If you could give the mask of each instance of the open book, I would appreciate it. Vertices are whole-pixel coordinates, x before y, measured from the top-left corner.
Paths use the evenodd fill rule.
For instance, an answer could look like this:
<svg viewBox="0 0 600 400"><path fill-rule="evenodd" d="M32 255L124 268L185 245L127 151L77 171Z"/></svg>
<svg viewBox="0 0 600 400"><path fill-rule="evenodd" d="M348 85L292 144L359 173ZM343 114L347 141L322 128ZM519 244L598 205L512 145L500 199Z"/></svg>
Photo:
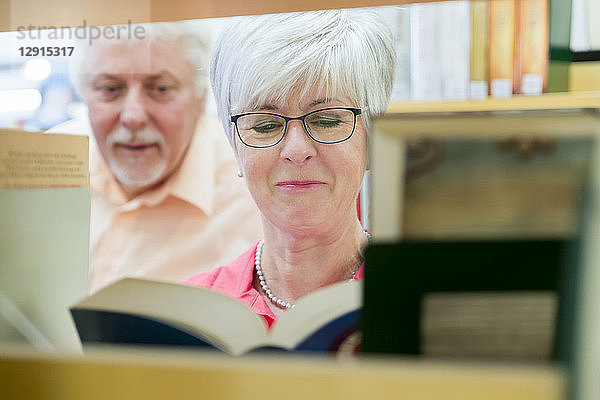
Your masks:
<svg viewBox="0 0 600 400"><path fill-rule="evenodd" d="M293 351L335 352L355 338L358 327L362 293L361 281L340 283L319 290L299 300L294 309L288 310L281 315L270 330L263 319L242 303L225 295L209 289L144 279L124 278L74 305L71 312L83 344L98 343L125 343L171 345L189 345L212 346L234 355L238 355L262 349L279 349Z"/></svg>

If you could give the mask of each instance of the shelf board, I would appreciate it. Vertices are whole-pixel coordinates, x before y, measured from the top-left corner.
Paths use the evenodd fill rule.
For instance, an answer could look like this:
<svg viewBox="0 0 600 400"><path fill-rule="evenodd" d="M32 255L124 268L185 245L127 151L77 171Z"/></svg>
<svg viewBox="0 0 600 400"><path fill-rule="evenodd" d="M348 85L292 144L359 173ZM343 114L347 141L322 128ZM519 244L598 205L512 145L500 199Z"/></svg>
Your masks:
<svg viewBox="0 0 600 400"><path fill-rule="evenodd" d="M269 397L291 399L363 400L401 397L411 399L450 399L473 400L484 398L488 400L512 399L517 400L560 400L564 398L566 383L566 372L556 365L535 366L504 363L500 364L420 361L414 359L360 360L342 360L309 358L298 356L284 357L248 356L241 358L226 357L221 354L197 352L193 350L165 352L157 350L137 351L125 348L103 349L99 351L87 351L85 357L31 354L23 355L0 351L0 379L3 383L2 392L8 398L104 399L108 398L155 399L173 398L180 399L203 397L213 399L244 399L265 397L265 386L261 382L267 383Z"/></svg>
<svg viewBox="0 0 600 400"><path fill-rule="evenodd" d="M206 0L202 1L190 0L175 1L167 0L103 0L82 0L75 2L71 0L47 0L43 2L36 0L0 0L0 31L16 30L20 27L54 27L81 26L85 20L86 26L134 23L185 20L192 19L300 11L323 9L366 7L434 1L433 0L329 0L325 3L317 0L288 0L284 2L273 0L232 0L226 1Z"/></svg>
<svg viewBox="0 0 600 400"><path fill-rule="evenodd" d="M454 101L429 102L421 103L414 102L396 103L391 104L387 111L387 114L449 113L509 111L584 109L600 109L600 91L591 91L589 92L550 93L537 96L527 96L519 95L506 98L491 98L480 100Z"/></svg>

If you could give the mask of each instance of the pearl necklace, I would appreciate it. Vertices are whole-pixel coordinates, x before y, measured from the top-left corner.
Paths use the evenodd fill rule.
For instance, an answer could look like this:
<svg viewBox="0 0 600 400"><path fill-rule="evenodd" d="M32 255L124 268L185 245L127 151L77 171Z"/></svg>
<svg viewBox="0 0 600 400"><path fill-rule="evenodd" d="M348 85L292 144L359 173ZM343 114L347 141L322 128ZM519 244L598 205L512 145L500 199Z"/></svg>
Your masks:
<svg viewBox="0 0 600 400"><path fill-rule="evenodd" d="M289 309L295 308L295 304L288 302L276 297L272 292L267 283L263 274L261 266L261 262L262 250L264 243L264 238L258 244L256 249L255 256L255 268L259 281L261 287L271 302L276 305L282 308ZM362 263L362 260L357 263L349 282L353 281ZM367 232L365 232L369 240L372 236Z"/></svg>

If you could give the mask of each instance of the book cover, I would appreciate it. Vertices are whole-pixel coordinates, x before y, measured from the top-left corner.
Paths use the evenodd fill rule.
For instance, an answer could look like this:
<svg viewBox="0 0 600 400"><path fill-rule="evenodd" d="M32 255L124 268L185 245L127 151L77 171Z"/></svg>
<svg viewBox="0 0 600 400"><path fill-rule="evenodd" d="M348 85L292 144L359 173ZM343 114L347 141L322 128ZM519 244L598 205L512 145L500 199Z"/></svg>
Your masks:
<svg viewBox="0 0 600 400"><path fill-rule="evenodd" d="M510 97L513 93L515 46L516 10L516 0L495 0L490 2L489 65L490 93L492 97Z"/></svg>
<svg viewBox="0 0 600 400"><path fill-rule="evenodd" d="M469 96L470 76L471 30L470 1L453 1L443 2L438 4L439 9L438 13L440 34L440 49L443 99L448 100L466 100Z"/></svg>
<svg viewBox="0 0 600 400"><path fill-rule="evenodd" d="M204 346L219 349L234 356L266 349L276 349L290 351L335 352L356 333L358 327L362 293L361 281L340 283L319 290L299 300L294 309L288 310L281 315L270 330L263 319L242 303L221 293L205 288L141 279L125 278L72 305L71 312L83 345L96 343L195 346Z"/></svg>
<svg viewBox="0 0 600 400"><path fill-rule="evenodd" d="M489 93L488 81L489 79L489 1L471 1L471 6L470 10L471 18L471 53L470 76L470 97L473 99L483 99L487 97Z"/></svg>
<svg viewBox="0 0 600 400"><path fill-rule="evenodd" d="M58 351L77 352L82 349L67 307L87 293L88 277L90 198L88 187L88 137L72 135L49 135L16 131L0 131L0 342L28 342L37 348Z"/></svg>
<svg viewBox="0 0 600 400"><path fill-rule="evenodd" d="M363 352L410 354L434 358L447 358L545 361L561 358L563 346L570 340L571 333L563 330L570 326L569 316L574 311L563 302L570 289L565 284L565 273L574 274L572 259L573 243L566 239L546 240L479 240L441 241L425 240L375 244L368 247L365 255L370 267L366 272L363 320Z"/></svg>
<svg viewBox="0 0 600 400"><path fill-rule="evenodd" d="M545 91L547 84L549 56L549 0L518 0L518 41L519 49L516 53L517 57L515 64L515 93L530 95L540 95Z"/></svg>

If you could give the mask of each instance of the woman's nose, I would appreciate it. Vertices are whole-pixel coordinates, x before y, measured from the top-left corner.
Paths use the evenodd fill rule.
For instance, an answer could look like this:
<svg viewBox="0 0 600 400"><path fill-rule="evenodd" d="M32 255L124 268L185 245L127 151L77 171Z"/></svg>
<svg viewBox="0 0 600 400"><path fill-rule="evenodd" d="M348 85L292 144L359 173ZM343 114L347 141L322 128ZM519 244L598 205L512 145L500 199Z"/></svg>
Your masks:
<svg viewBox="0 0 600 400"><path fill-rule="evenodd" d="M301 164L316 156L316 143L308 135L302 122L298 120L288 121L287 130L282 144L281 157L296 164Z"/></svg>

